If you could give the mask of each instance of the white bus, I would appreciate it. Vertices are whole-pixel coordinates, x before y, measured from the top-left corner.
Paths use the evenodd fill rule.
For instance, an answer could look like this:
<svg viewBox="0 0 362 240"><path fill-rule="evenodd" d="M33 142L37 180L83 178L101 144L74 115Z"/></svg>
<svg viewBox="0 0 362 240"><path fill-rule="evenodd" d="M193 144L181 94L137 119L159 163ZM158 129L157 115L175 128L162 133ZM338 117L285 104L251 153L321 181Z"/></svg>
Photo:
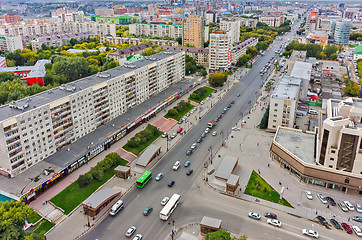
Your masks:
<svg viewBox="0 0 362 240"><path fill-rule="evenodd" d="M179 203L180 201L181 196L180 195L175 193L176 194L173 194L169 201L167 203L160 212L160 219L165 221L168 220L168 219Z"/></svg>

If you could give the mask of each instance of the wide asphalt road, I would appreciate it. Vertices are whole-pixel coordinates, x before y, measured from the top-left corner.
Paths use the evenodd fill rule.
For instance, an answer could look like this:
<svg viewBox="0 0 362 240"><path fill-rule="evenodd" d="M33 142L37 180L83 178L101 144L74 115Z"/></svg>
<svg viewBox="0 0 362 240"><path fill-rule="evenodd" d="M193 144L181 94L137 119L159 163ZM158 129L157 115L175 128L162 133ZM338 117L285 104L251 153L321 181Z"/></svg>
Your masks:
<svg viewBox="0 0 362 240"><path fill-rule="evenodd" d="M116 217L108 217L82 239L127 239L124 234L131 225L138 227L136 233L142 234L144 239L157 240L164 239L172 231L168 223L159 219L159 213L162 208L160 201L166 196L170 196L174 193L180 194L182 199L181 203L170 217L169 221L175 220L176 227L192 222L199 222L203 216L217 217L223 220L223 227L236 233L244 233L259 239L266 238L265 232L274 239L290 239L300 235L299 219L293 217L296 223L294 229L289 231L276 229L262 223L267 231L260 231L260 222L248 218L246 213L256 207L252 204L220 195L208 189L200 190L205 187L200 184L202 171L205 163L210 155L208 150L211 145L214 150L222 144L222 135L212 136L210 132L189 157L185 155L186 151L204 131L208 123L221 113L224 107L232 100L236 101L212 130L219 133L222 129L225 136L240 118L241 114L245 115L256 98L263 80L260 76L259 72L279 48L281 43L293 38L294 34L288 33L282 40L276 41L268 52L255 63L247 75L237 83L223 99L217 104L213 108L192 130L188 132L178 144L169 151L153 170L154 177L161 171L165 176L159 183L153 179L142 189L136 189L132 191L124 198L125 207ZM186 176L183 164L186 160L190 160L194 173L190 176ZM148 205L154 208L152 213L146 217L142 213ZM181 165L178 171L172 171L172 165L177 161L181 161ZM175 186L168 188L167 182L171 179L176 180ZM235 96L240 93L240 97ZM261 208L258 204L257 208Z"/></svg>

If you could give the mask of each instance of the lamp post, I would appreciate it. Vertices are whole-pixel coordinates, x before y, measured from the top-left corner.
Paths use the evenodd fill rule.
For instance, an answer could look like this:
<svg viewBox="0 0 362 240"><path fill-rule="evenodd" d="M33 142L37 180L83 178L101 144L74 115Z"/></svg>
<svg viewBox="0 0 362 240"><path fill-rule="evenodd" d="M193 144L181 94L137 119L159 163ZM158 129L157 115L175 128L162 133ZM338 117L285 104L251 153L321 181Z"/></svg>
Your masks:
<svg viewBox="0 0 362 240"><path fill-rule="evenodd" d="M168 144L169 140L168 134L167 133L166 139L167 151L165 152L168 152L169 148Z"/></svg>
<svg viewBox="0 0 362 240"><path fill-rule="evenodd" d="M212 146L210 145L208 150L210 151L210 161L212 164Z"/></svg>
<svg viewBox="0 0 362 240"><path fill-rule="evenodd" d="M172 224L172 230L171 237L172 235L172 240L174 239L174 233L175 229L174 231L175 227L175 222L173 219Z"/></svg>

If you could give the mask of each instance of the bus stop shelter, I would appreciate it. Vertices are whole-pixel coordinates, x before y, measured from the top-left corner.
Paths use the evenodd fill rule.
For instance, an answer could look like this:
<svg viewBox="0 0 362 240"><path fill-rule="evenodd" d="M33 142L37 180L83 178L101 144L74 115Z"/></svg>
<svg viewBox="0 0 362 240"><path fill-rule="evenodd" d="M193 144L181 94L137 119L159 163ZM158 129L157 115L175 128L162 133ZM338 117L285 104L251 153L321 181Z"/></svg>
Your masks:
<svg viewBox="0 0 362 240"><path fill-rule="evenodd" d="M115 173L116 176L121 178L124 179L128 179L129 175L130 177L131 168L126 166L122 166L120 165L118 166L114 169Z"/></svg>
<svg viewBox="0 0 362 240"><path fill-rule="evenodd" d="M154 144L151 144L142 154L137 160L136 163L136 165L141 167L145 167L155 158L159 155L161 151L161 147Z"/></svg>
<svg viewBox="0 0 362 240"><path fill-rule="evenodd" d="M226 155L223 159L218 168L215 174L215 178L221 179L222 180L227 181L232 173L237 169L238 165L238 157L233 156L229 155Z"/></svg>
<svg viewBox="0 0 362 240"><path fill-rule="evenodd" d="M84 200L82 204L84 213L89 216L91 217L95 217L109 204L118 196L122 193L110 188L103 188L98 191L94 193L89 197L85 200Z"/></svg>
<svg viewBox="0 0 362 240"><path fill-rule="evenodd" d="M206 234L208 233L217 231L221 229L221 226L222 220L205 216L204 216L201 221L200 224L200 230L201 234Z"/></svg>

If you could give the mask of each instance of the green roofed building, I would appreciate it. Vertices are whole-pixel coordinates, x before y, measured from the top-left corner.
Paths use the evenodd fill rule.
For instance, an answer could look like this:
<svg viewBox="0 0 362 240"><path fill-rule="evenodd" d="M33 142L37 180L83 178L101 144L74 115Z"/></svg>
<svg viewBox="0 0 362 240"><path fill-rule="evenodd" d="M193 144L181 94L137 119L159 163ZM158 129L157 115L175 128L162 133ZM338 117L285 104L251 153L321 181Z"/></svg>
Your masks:
<svg viewBox="0 0 362 240"><path fill-rule="evenodd" d="M359 45L355 47L354 52L354 60L361 59L362 59L362 45Z"/></svg>
<svg viewBox="0 0 362 240"><path fill-rule="evenodd" d="M92 15L91 18L91 20L96 22L103 23L110 23L119 25L123 25L135 23L139 22L139 18L141 17L135 16L118 16L114 17L98 15Z"/></svg>

